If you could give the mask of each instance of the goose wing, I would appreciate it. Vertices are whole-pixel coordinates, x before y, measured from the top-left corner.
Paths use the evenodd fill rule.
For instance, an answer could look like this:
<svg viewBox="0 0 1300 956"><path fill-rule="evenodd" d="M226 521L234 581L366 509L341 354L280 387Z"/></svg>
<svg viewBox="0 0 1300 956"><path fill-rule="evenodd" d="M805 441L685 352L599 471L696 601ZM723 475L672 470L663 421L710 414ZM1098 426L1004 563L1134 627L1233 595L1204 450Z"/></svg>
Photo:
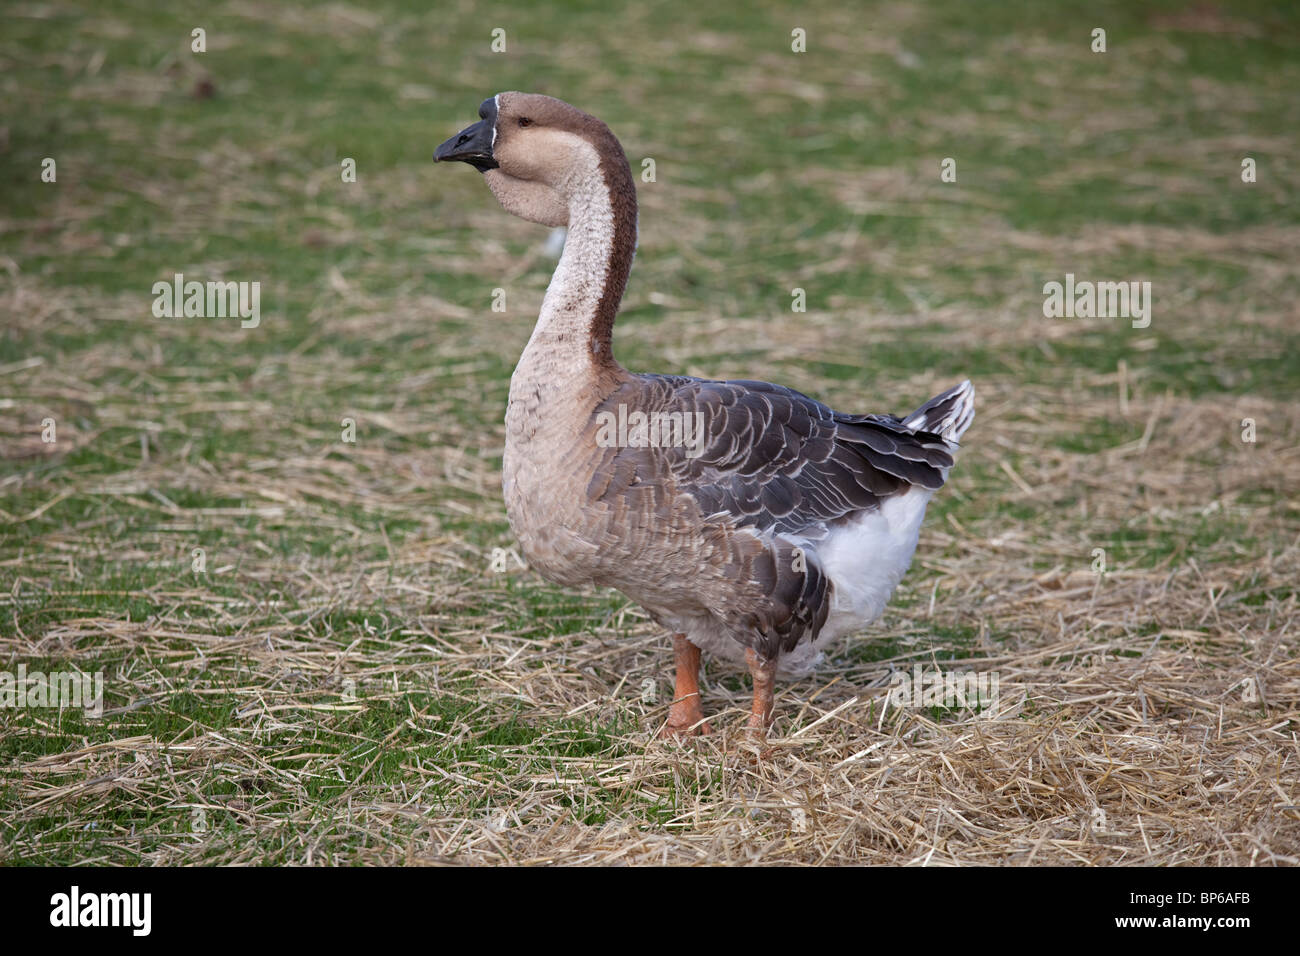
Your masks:
<svg viewBox="0 0 1300 956"><path fill-rule="evenodd" d="M613 447L589 491L597 498L643 482L665 486L694 499L704 517L727 516L735 525L763 532L810 533L849 515L878 508L882 500L916 486L937 490L953 462L950 445L937 435L911 429L893 415L846 415L790 388L758 381L711 381L683 377L634 376L597 408L598 421L634 421L635 426L613 436Z"/></svg>

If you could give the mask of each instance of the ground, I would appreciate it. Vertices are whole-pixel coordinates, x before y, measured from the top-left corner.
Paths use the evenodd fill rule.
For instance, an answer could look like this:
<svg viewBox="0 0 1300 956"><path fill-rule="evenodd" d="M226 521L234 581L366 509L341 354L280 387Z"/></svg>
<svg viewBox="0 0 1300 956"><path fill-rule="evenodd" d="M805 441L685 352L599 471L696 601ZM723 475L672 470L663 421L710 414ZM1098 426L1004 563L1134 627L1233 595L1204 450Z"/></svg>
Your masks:
<svg viewBox="0 0 1300 956"><path fill-rule="evenodd" d="M0 41L0 668L104 674L104 716L37 707L0 709L0 859L8 863L564 863L1293 864L1299 861L1300 571L1300 260L1300 10L1286 3L818 4L571 4L558 13L534 6L239 3L23 3L6 6ZM544 230L502 213L471 168L432 165L432 148L472 120L482 98L509 88L552 93L605 118L622 140L639 180L641 243L615 343L631 369L780 381L847 411L905 411L966 376L977 385L977 414L949 483L932 504L913 566L882 620L835 651L818 675L780 686L770 756L758 762L741 744L749 678L707 663L703 704L717 733L688 745L656 740L671 697L671 641L616 592L552 587L516 561L498 486L507 382L550 278ZM174 276L261 282L261 319L155 317L153 283ZM1151 282L1151 319L1045 317L1044 283L1077 279ZM891 704L891 683L917 667L997 675L998 697L985 707Z"/></svg>

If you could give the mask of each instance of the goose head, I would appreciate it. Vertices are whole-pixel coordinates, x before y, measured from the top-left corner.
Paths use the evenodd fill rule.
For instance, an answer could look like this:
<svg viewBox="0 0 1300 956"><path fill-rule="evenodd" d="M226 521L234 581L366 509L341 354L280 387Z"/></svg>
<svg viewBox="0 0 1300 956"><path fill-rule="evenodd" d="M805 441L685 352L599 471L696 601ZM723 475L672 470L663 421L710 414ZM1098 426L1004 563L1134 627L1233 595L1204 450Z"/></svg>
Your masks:
<svg viewBox="0 0 1300 956"><path fill-rule="evenodd" d="M480 120L438 146L434 161L462 161L479 170L499 203L510 213L530 221L554 227L569 224L571 207L576 195L593 182L612 190L615 177L630 179L630 171L619 141L602 121L560 100L540 94L504 92L484 101L479 108Z"/></svg>

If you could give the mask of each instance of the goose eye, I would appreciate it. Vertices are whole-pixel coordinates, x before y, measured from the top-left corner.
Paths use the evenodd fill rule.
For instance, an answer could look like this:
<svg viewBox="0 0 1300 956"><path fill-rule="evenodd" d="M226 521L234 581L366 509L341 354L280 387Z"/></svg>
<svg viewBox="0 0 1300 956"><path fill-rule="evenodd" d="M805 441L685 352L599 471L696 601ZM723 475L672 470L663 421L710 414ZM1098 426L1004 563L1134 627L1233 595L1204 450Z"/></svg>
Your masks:
<svg viewBox="0 0 1300 956"><path fill-rule="evenodd" d="M530 118L524 117L518 118L518 126L524 128L531 126L533 122Z"/></svg>

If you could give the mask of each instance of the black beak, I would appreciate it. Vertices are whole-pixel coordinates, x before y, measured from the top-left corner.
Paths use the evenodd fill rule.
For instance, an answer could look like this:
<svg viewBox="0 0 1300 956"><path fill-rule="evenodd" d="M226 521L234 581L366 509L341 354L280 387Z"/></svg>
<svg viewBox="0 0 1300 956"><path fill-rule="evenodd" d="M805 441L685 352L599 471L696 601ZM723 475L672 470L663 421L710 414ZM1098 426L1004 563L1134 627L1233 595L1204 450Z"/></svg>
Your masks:
<svg viewBox="0 0 1300 956"><path fill-rule="evenodd" d="M481 107L479 112L482 119L441 144L436 150L434 156L435 161L461 161L473 166L481 172L499 167L492 153L496 114L495 101L489 98Z"/></svg>

